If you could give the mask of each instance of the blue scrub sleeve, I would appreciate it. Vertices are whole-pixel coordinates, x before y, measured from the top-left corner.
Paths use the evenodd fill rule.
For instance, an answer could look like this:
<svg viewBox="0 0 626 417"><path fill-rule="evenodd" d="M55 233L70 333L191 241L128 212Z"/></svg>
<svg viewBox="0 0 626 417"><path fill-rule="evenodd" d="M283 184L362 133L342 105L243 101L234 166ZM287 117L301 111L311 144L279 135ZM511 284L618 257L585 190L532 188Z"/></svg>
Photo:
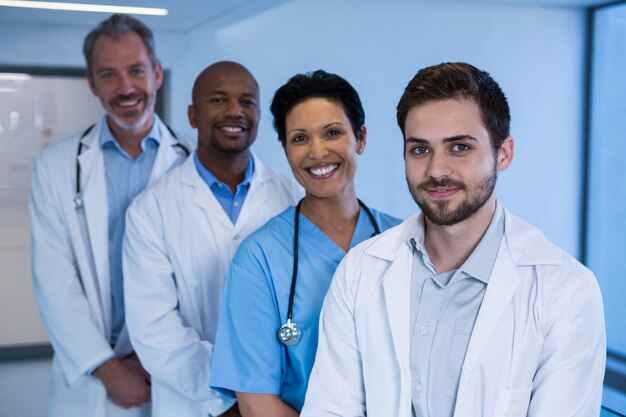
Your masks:
<svg viewBox="0 0 626 417"><path fill-rule="evenodd" d="M279 395L281 390L284 353L276 335L279 325L278 309L274 290L268 277L269 271L263 251L257 245L244 242L236 254L226 275L222 299L220 315L213 356L212 373L210 383L211 387L224 394L233 396L236 391L240 392Z"/></svg>

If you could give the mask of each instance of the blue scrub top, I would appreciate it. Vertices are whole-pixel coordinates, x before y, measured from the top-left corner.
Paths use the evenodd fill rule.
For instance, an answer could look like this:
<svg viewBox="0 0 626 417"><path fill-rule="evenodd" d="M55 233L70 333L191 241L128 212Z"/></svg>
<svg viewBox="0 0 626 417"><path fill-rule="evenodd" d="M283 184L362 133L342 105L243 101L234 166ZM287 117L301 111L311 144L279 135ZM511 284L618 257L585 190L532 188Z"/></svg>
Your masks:
<svg viewBox="0 0 626 417"><path fill-rule="evenodd" d="M279 342L277 335L279 327L286 321L293 266L293 243L295 207L289 207L243 241L234 257L226 277L212 364L211 387L226 395L234 396L235 391L250 393L279 395L281 400L299 412L303 406L305 395L317 348L319 319L321 308L335 270L346 253L314 224L301 214L299 220L299 264L292 320L302 329L302 338L296 345L286 346ZM366 212L361 209L350 248L371 237L375 231ZM372 209L381 231L399 224L400 220Z"/></svg>

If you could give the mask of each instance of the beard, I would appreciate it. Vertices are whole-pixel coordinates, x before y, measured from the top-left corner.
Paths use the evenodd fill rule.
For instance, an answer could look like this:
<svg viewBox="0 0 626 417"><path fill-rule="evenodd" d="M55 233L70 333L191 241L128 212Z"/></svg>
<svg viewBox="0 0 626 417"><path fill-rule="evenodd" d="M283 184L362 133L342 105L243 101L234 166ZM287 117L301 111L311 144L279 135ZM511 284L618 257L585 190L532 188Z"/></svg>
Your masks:
<svg viewBox="0 0 626 417"><path fill-rule="evenodd" d="M494 191L497 179L497 170L495 162L493 168L488 175L482 178L474 185L470 188L464 183L460 181L456 181L446 178L439 180L431 179L414 186L407 180L408 187L415 201L422 211L426 219L437 225L446 226L450 226L461 222L469 218L485 205ZM449 200L432 200L425 196L426 188L442 187L457 188L464 191L469 195L455 207L451 207L452 202Z"/></svg>
<svg viewBox="0 0 626 417"><path fill-rule="evenodd" d="M108 117L113 123L121 129L127 131L134 131L140 129L145 125L152 115L154 111L156 99L156 94L147 94L144 98L146 105L140 114L138 119L132 123L127 121L124 117L120 117L109 104L104 106Z"/></svg>

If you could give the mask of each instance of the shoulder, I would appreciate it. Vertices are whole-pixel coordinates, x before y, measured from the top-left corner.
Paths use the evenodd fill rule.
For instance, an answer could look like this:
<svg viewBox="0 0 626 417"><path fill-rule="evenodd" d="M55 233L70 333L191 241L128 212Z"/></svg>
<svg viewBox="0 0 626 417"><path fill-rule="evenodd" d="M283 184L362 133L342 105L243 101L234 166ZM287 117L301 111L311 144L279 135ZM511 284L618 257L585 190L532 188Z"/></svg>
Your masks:
<svg viewBox="0 0 626 417"><path fill-rule="evenodd" d="M289 195L297 199L303 196L303 191L301 187L293 177L285 175L264 164L254 153L252 156L254 160L255 170L253 177L262 184L271 187L275 190Z"/></svg>
<svg viewBox="0 0 626 417"><path fill-rule="evenodd" d="M388 214L375 209L371 209L372 213L377 221L382 232L383 232L395 226L399 225L403 221L400 219L395 217Z"/></svg>
<svg viewBox="0 0 626 417"><path fill-rule="evenodd" d="M295 210L293 206L289 206L284 211L270 219L262 226L246 237L238 248L236 258L240 259L251 256L256 257L267 257L268 253L279 247L283 247L291 242L293 236L294 218Z"/></svg>
<svg viewBox="0 0 626 417"><path fill-rule="evenodd" d="M78 145L81 137L81 133L79 133L60 140L48 146L39 153L37 160L38 165L49 161L57 161L63 159L76 159L78 155Z"/></svg>

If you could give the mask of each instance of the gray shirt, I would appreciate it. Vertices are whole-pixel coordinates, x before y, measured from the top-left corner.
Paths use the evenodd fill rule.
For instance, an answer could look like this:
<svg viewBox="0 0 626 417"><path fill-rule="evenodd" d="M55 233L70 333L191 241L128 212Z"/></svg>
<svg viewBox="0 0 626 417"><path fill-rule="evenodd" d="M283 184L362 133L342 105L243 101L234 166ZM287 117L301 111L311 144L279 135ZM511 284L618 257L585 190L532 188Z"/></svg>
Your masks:
<svg viewBox="0 0 626 417"><path fill-rule="evenodd" d="M497 202L494 216L485 234L470 256L458 270L438 272L430 260L424 245L424 229L423 224L410 240L415 258L413 264L411 283L410 322L410 354L412 405L412 416L417 417L452 417L456 400L462 365L469 342L470 336L479 311L504 232L504 217L503 208Z"/></svg>

